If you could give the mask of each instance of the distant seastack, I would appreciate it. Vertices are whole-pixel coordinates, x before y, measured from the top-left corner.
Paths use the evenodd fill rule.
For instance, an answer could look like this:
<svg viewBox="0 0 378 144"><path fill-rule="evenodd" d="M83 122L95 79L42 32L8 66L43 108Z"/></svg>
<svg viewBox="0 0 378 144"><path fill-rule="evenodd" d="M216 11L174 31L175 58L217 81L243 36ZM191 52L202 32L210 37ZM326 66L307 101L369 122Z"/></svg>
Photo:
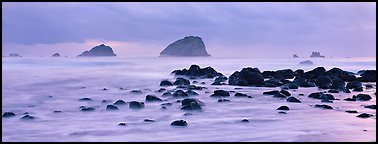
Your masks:
<svg viewBox="0 0 378 144"><path fill-rule="evenodd" d="M188 36L184 38L179 40L178 40L171 44L160 53L160 57L172 56L183 57L207 57L211 55L207 53L205 45L201 37L196 36Z"/></svg>

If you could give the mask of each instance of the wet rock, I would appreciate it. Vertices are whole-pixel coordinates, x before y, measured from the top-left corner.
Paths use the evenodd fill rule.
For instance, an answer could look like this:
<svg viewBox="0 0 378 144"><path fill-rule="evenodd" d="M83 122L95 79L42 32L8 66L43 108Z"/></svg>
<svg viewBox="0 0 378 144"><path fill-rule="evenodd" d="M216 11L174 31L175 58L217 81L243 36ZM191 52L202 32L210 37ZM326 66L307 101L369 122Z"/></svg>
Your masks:
<svg viewBox="0 0 378 144"><path fill-rule="evenodd" d="M339 68L333 68L331 69L325 73L333 79L333 83L334 81L334 79L339 79L343 81L351 81L356 80L356 77L352 74L346 71L344 71Z"/></svg>
<svg viewBox="0 0 378 144"><path fill-rule="evenodd" d="M190 81L184 78L178 77L180 78L177 78L175 82L172 84L177 85L190 85Z"/></svg>
<svg viewBox="0 0 378 144"><path fill-rule="evenodd" d="M160 82L160 86L173 86L173 83L167 80L164 80Z"/></svg>
<svg viewBox="0 0 378 144"><path fill-rule="evenodd" d="M347 110L344 112L351 113L358 113L358 111L354 110Z"/></svg>
<svg viewBox="0 0 378 144"><path fill-rule="evenodd" d="M213 78L219 76L223 76L223 74L218 72L211 67L201 68L197 65L191 65L188 71L187 69L177 70L173 71L172 74L178 75L182 75L190 77L199 78Z"/></svg>
<svg viewBox="0 0 378 144"><path fill-rule="evenodd" d="M356 99L352 97L353 98L346 98L343 100L348 101L356 101Z"/></svg>
<svg viewBox="0 0 378 144"><path fill-rule="evenodd" d="M321 75L320 77L319 75L315 81L316 86L320 86L326 84L332 84L332 81L330 77L325 75Z"/></svg>
<svg viewBox="0 0 378 144"><path fill-rule="evenodd" d="M356 117L363 118L368 118L372 116L373 116L373 115L365 113L363 113L359 115Z"/></svg>
<svg viewBox="0 0 378 144"><path fill-rule="evenodd" d="M277 113L284 114L288 114L286 112L282 111L281 111Z"/></svg>
<svg viewBox="0 0 378 144"><path fill-rule="evenodd" d="M144 122L155 122L155 120L149 119L144 119Z"/></svg>
<svg viewBox="0 0 378 144"><path fill-rule="evenodd" d="M300 96L304 96L304 94L297 94Z"/></svg>
<svg viewBox="0 0 378 144"><path fill-rule="evenodd" d="M104 91L109 89L107 89L107 88L103 88Z"/></svg>
<svg viewBox="0 0 378 144"><path fill-rule="evenodd" d="M125 105L126 103L126 102L122 100L118 100L113 104L116 105Z"/></svg>
<svg viewBox="0 0 378 144"><path fill-rule="evenodd" d="M362 83L359 81L351 81L347 83L346 88L351 89L362 87Z"/></svg>
<svg viewBox="0 0 378 144"><path fill-rule="evenodd" d="M206 89L206 87L197 86L193 85L189 85L187 88L191 90L199 90Z"/></svg>
<svg viewBox="0 0 378 144"><path fill-rule="evenodd" d="M174 126L184 126L184 127L188 125L188 123L184 120L177 120L175 121L174 121L169 125Z"/></svg>
<svg viewBox="0 0 378 144"><path fill-rule="evenodd" d="M304 60L306 61L302 61L298 64L301 65L314 65L314 63L313 62L309 60Z"/></svg>
<svg viewBox="0 0 378 144"><path fill-rule="evenodd" d="M163 97L173 96L171 92L166 92L162 94L162 98Z"/></svg>
<svg viewBox="0 0 378 144"><path fill-rule="evenodd" d="M95 109L96 108L92 107L81 106L81 111L94 111Z"/></svg>
<svg viewBox="0 0 378 144"><path fill-rule="evenodd" d="M185 116L192 115L194 114L190 113L186 112L188 113L184 113Z"/></svg>
<svg viewBox="0 0 378 144"><path fill-rule="evenodd" d="M212 93L211 97L226 97L230 96L230 95L228 91L220 90L215 90L213 94Z"/></svg>
<svg viewBox="0 0 378 144"><path fill-rule="evenodd" d="M173 93L173 97L177 98L180 97L188 97L188 94L181 90L177 90Z"/></svg>
<svg viewBox="0 0 378 144"><path fill-rule="evenodd" d="M53 111L53 113L62 113L62 111L56 110L57 111Z"/></svg>
<svg viewBox="0 0 378 144"><path fill-rule="evenodd" d="M157 90L157 92L163 92L167 90L164 88L159 88L161 89Z"/></svg>
<svg viewBox="0 0 378 144"><path fill-rule="evenodd" d="M263 87L276 87L284 85L283 84L283 83L275 79L271 79L264 81L263 85L265 86Z"/></svg>
<svg viewBox="0 0 378 144"><path fill-rule="evenodd" d="M292 96L287 98L287 102L300 103L302 102L298 99Z"/></svg>
<svg viewBox="0 0 378 144"><path fill-rule="evenodd" d="M219 100L218 98L218 102L231 102L231 100L223 98L220 98Z"/></svg>
<svg viewBox="0 0 378 144"><path fill-rule="evenodd" d="M340 92L336 89L332 89L328 90L328 93L338 93Z"/></svg>
<svg viewBox="0 0 378 144"><path fill-rule="evenodd" d="M318 87L318 88L323 89L330 89L331 84L327 83L328 84L323 84L319 86Z"/></svg>
<svg viewBox="0 0 378 144"><path fill-rule="evenodd" d="M359 79L360 81L365 82L376 82L376 70L366 70L360 75L361 77Z"/></svg>
<svg viewBox="0 0 378 144"><path fill-rule="evenodd" d="M324 100L325 99L331 100L335 100L334 96L330 94L326 94L322 92L314 92L316 93L312 93L307 97L318 99Z"/></svg>
<svg viewBox="0 0 378 144"><path fill-rule="evenodd" d="M92 99L88 98L83 98L79 99L79 101L92 101Z"/></svg>
<svg viewBox="0 0 378 144"><path fill-rule="evenodd" d="M291 96L290 92L289 92L285 90L281 90L280 93L284 94L286 96Z"/></svg>
<svg viewBox="0 0 378 144"><path fill-rule="evenodd" d="M222 85L222 82L225 82L228 78L224 76L218 76L214 81L214 83L210 85Z"/></svg>
<svg viewBox="0 0 378 144"><path fill-rule="evenodd" d="M248 123L249 123L249 120L247 119L242 119L241 122Z"/></svg>
<svg viewBox="0 0 378 144"><path fill-rule="evenodd" d="M280 107L275 110L290 110L288 106L280 106Z"/></svg>
<svg viewBox="0 0 378 144"><path fill-rule="evenodd" d="M321 105L317 104L314 106L317 108L330 109L334 109L332 107L328 105L323 105L325 104Z"/></svg>
<svg viewBox="0 0 378 144"><path fill-rule="evenodd" d="M129 108L136 109L140 109L145 107L145 106L144 102L132 101L129 103Z"/></svg>
<svg viewBox="0 0 378 144"><path fill-rule="evenodd" d="M145 99L146 102L151 102L164 101L161 99L155 95L147 95Z"/></svg>
<svg viewBox="0 0 378 144"><path fill-rule="evenodd" d="M294 83L287 83L282 86L289 88L287 89L298 89L298 85Z"/></svg>
<svg viewBox="0 0 378 144"><path fill-rule="evenodd" d="M122 126L126 126L128 124L124 122L121 122L117 125Z"/></svg>
<svg viewBox="0 0 378 144"><path fill-rule="evenodd" d="M162 106L162 107L160 108L164 110L168 108L166 106Z"/></svg>
<svg viewBox="0 0 378 144"><path fill-rule="evenodd" d="M346 89L342 91L345 93L351 93L349 89Z"/></svg>
<svg viewBox="0 0 378 144"><path fill-rule="evenodd" d="M369 84L367 84L364 86L368 89L373 88L373 86Z"/></svg>
<svg viewBox="0 0 378 144"><path fill-rule="evenodd" d="M144 93L140 90L133 90L129 92L133 93L138 94Z"/></svg>
<svg viewBox="0 0 378 144"><path fill-rule="evenodd" d="M273 95L273 97L280 98L285 98L288 97L280 92L278 93Z"/></svg>
<svg viewBox="0 0 378 144"><path fill-rule="evenodd" d="M25 115L20 119L27 120L32 120L36 118L27 114Z"/></svg>
<svg viewBox="0 0 378 144"><path fill-rule="evenodd" d="M338 78L332 80L332 86L331 84L330 89L341 90L345 90L345 82L342 80Z"/></svg>
<svg viewBox="0 0 378 144"><path fill-rule="evenodd" d="M193 98L185 98L185 99L181 101L182 106L181 109L182 110L202 110L202 106L203 106L206 104L201 101L197 99Z"/></svg>
<svg viewBox="0 0 378 144"><path fill-rule="evenodd" d="M111 105L107 105L106 110L119 110L117 106Z"/></svg>
<svg viewBox="0 0 378 144"><path fill-rule="evenodd" d="M200 95L198 93L192 90L190 90L186 91L187 95L189 96L193 96Z"/></svg>
<svg viewBox="0 0 378 144"><path fill-rule="evenodd" d="M328 103L333 103L333 101L327 99L323 99L322 101L321 99L321 102Z"/></svg>
<svg viewBox="0 0 378 144"><path fill-rule="evenodd" d="M368 101L373 98L369 95L367 94L358 94L355 98L357 99L355 100L364 101Z"/></svg>
<svg viewBox="0 0 378 144"><path fill-rule="evenodd" d="M358 88L354 88L353 91L360 92L364 91L363 90L363 87L356 87Z"/></svg>
<svg viewBox="0 0 378 144"><path fill-rule="evenodd" d="M205 82L201 82L201 84L207 84Z"/></svg>
<svg viewBox="0 0 378 144"><path fill-rule="evenodd" d="M261 73L258 68L253 68L247 67L249 68L243 68L240 72L238 71L234 72L229 78L229 79L228 83L231 85L248 86L255 85L263 85L264 81L263 77L262 77Z"/></svg>
<svg viewBox="0 0 378 144"><path fill-rule="evenodd" d="M233 95L236 97L248 97L248 95L246 94L240 93L238 92Z"/></svg>
<svg viewBox="0 0 378 144"><path fill-rule="evenodd" d="M6 112L5 113L4 112L2 116L3 118L7 118L12 117L17 115L12 112Z"/></svg>
<svg viewBox="0 0 378 144"><path fill-rule="evenodd" d="M376 109L376 105L366 105L368 106L364 106L364 108Z"/></svg>
<svg viewBox="0 0 378 144"><path fill-rule="evenodd" d="M265 95L274 95L279 93L279 91L277 90L272 90L274 91L268 91L262 93Z"/></svg>
<svg viewBox="0 0 378 144"><path fill-rule="evenodd" d="M162 103L161 106L172 106L172 103Z"/></svg>

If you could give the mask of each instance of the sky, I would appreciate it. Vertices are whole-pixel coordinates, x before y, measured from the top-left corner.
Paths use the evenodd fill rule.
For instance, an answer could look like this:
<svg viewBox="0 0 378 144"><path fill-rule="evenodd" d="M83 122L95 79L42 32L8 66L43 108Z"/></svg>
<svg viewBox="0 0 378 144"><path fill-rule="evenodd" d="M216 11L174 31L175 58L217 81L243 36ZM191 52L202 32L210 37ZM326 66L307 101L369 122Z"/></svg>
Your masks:
<svg viewBox="0 0 378 144"><path fill-rule="evenodd" d="M42 2L38 3L2 2L2 55L9 55L9 53L17 53L24 56L50 56L57 51L64 56L76 56L84 51L102 43L111 46L118 56L127 57L155 57L171 43L187 36L200 36L203 40L209 53L214 57L249 57L253 58L274 57L292 57L293 53L301 57L309 57L312 51L319 51L323 55L331 57L376 57L376 2L352 2L348 3L312 2L299 3L289 2L280 3L276 2L267 3L259 2L238 2L234 3L228 2L155 2L133 2L93 2L87 3L81 2L77 3L71 2L54 3Z"/></svg>

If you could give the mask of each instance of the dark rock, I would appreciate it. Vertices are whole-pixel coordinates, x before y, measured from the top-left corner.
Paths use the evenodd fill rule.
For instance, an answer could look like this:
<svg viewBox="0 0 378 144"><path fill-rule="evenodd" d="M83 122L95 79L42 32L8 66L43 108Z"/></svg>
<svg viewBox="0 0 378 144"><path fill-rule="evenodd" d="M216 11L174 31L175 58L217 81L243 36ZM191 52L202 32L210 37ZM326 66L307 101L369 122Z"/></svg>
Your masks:
<svg viewBox="0 0 378 144"><path fill-rule="evenodd" d="M175 121L174 121L170 124L173 126L186 126L189 124L184 120L177 120Z"/></svg>
<svg viewBox="0 0 378 144"><path fill-rule="evenodd" d="M190 81L184 78L178 77L180 78L177 78L175 82L172 84L177 85L190 85Z"/></svg>
<svg viewBox="0 0 378 144"><path fill-rule="evenodd" d="M94 111L96 109L94 107L90 107L82 106L81 109L81 111Z"/></svg>
<svg viewBox="0 0 378 144"><path fill-rule="evenodd" d="M250 121L247 119L242 119L241 122L245 122L248 123Z"/></svg>
<svg viewBox="0 0 378 144"><path fill-rule="evenodd" d="M145 106L144 102L132 101L129 103L129 107L133 109L140 109L145 107Z"/></svg>
<svg viewBox="0 0 378 144"><path fill-rule="evenodd" d="M234 96L237 97L247 97L249 95L241 93L237 92L237 94L236 92Z"/></svg>
<svg viewBox="0 0 378 144"><path fill-rule="evenodd" d="M317 104L314 106L318 108L329 109L334 109L332 107L328 105L323 105L325 104L321 105Z"/></svg>
<svg viewBox="0 0 378 144"><path fill-rule="evenodd" d="M343 100L348 101L356 101L356 99L352 97L353 98L346 98Z"/></svg>
<svg viewBox="0 0 378 144"><path fill-rule="evenodd" d="M119 110L117 106L111 105L107 105L106 110Z"/></svg>
<svg viewBox="0 0 378 144"><path fill-rule="evenodd" d="M133 90L129 92L139 94L143 93L141 90Z"/></svg>
<svg viewBox="0 0 378 144"><path fill-rule="evenodd" d="M162 103L161 106L172 106L172 103Z"/></svg>
<svg viewBox="0 0 378 144"><path fill-rule="evenodd" d="M366 70L360 75L361 77L359 79L360 81L365 82L376 82L376 70Z"/></svg>
<svg viewBox="0 0 378 144"><path fill-rule="evenodd" d="M187 95L191 96L200 95L198 93L192 90L188 90L187 92L186 90Z"/></svg>
<svg viewBox="0 0 378 144"><path fill-rule="evenodd" d="M352 74L339 68L333 68L331 69L325 73L333 79L339 79L343 81L351 81L356 80L356 77Z"/></svg>
<svg viewBox="0 0 378 144"><path fill-rule="evenodd" d="M214 83L210 85L222 85L221 81L222 82L225 82L228 78L224 76L218 76L214 81Z"/></svg>
<svg viewBox="0 0 378 144"><path fill-rule="evenodd" d="M325 84L331 84L332 82L331 78L329 76L321 75L320 77L319 75L315 81L316 86L319 86Z"/></svg>
<svg viewBox="0 0 378 144"><path fill-rule="evenodd" d="M319 86L317 86L321 89L330 89L331 84L329 83L325 84L323 84Z"/></svg>
<svg viewBox="0 0 378 144"><path fill-rule="evenodd" d="M109 89L107 89L107 88L103 88L104 91Z"/></svg>
<svg viewBox="0 0 378 144"><path fill-rule="evenodd" d="M298 85L294 83L287 83L282 86L284 86L290 89L298 89Z"/></svg>
<svg viewBox="0 0 378 144"><path fill-rule="evenodd" d="M279 106L281 107L277 108L277 110L290 110L288 106Z"/></svg>
<svg viewBox="0 0 378 144"><path fill-rule="evenodd" d="M177 75L182 75L195 78L213 78L219 76L223 76L223 74L216 71L211 67L202 68L202 69L197 65L191 65L189 69L190 70L185 69L179 70L175 70L171 73Z"/></svg>
<svg viewBox="0 0 378 144"><path fill-rule="evenodd" d="M366 105L368 106L364 106L364 108L376 109L376 105Z"/></svg>
<svg viewBox="0 0 378 144"><path fill-rule="evenodd" d="M268 91L262 93L265 95L274 95L279 93L279 91L277 90L272 90L274 91Z"/></svg>
<svg viewBox="0 0 378 144"><path fill-rule="evenodd" d="M159 88L161 89L157 90L157 92L163 92L167 90L164 88Z"/></svg>
<svg viewBox="0 0 378 144"><path fill-rule="evenodd" d="M25 115L20 119L27 120L31 120L36 119L34 117L27 114Z"/></svg>
<svg viewBox="0 0 378 144"><path fill-rule="evenodd" d="M79 101L92 101L92 99L88 98L83 98L79 99Z"/></svg>
<svg viewBox="0 0 378 144"><path fill-rule="evenodd" d="M182 110L202 110L202 106L203 106L206 104L197 99L193 98L185 98L185 99L181 101L182 106L181 109Z"/></svg>
<svg viewBox="0 0 378 144"><path fill-rule="evenodd" d="M264 82L264 86L267 87L276 87L284 85L283 84L283 83L275 79L270 79L265 81Z"/></svg>
<svg viewBox="0 0 378 144"><path fill-rule="evenodd" d="M290 92L289 92L285 90L282 90L279 92L287 96L291 96Z"/></svg>
<svg viewBox="0 0 378 144"><path fill-rule="evenodd" d="M219 101L217 102L230 102L231 100L223 98L221 98L217 100Z"/></svg>
<svg viewBox="0 0 378 144"><path fill-rule="evenodd" d="M300 96L304 96L304 94L297 94Z"/></svg>
<svg viewBox="0 0 378 144"><path fill-rule="evenodd" d="M163 97L172 96L173 96L171 92L166 92L162 94Z"/></svg>
<svg viewBox="0 0 378 144"><path fill-rule="evenodd" d="M277 79L290 79L294 78L294 71L290 69L285 69L281 70L278 70L276 71L274 76L273 77Z"/></svg>
<svg viewBox="0 0 378 144"><path fill-rule="evenodd" d="M321 102L328 103L333 103L333 101L327 99L323 99L322 101L321 99Z"/></svg>
<svg viewBox="0 0 378 144"><path fill-rule="evenodd" d="M2 117L5 118L16 116L17 115L12 112L6 112L4 113L3 113Z"/></svg>
<svg viewBox="0 0 378 144"><path fill-rule="evenodd" d="M167 107L166 106L162 106L161 109L167 109Z"/></svg>
<svg viewBox="0 0 378 144"><path fill-rule="evenodd" d="M173 86L173 83L167 80L164 80L160 82L160 86Z"/></svg>
<svg viewBox="0 0 378 144"><path fill-rule="evenodd" d="M369 84L367 84L364 86L368 89L373 88L373 86Z"/></svg>
<svg viewBox="0 0 378 144"><path fill-rule="evenodd" d="M363 90L363 87L356 87L358 88L354 88L353 91L360 92L364 91Z"/></svg>
<svg viewBox="0 0 378 144"><path fill-rule="evenodd" d="M294 53L293 58L299 58L299 56L295 54Z"/></svg>
<svg viewBox="0 0 378 144"><path fill-rule="evenodd" d="M11 53L10 52L9 57L23 57L19 55L20 54L14 53L15 54Z"/></svg>
<svg viewBox="0 0 378 144"><path fill-rule="evenodd" d="M356 100L363 101L368 101L373 98L369 95L367 94L359 94L356 96Z"/></svg>
<svg viewBox="0 0 378 144"><path fill-rule="evenodd" d="M184 113L185 116L192 115L194 114L190 113L186 112L188 113Z"/></svg>
<svg viewBox="0 0 378 144"><path fill-rule="evenodd" d="M81 54L77 56L79 57L90 57L107 56L115 56L117 55L113 52L112 48L103 44L101 44L101 45L93 47L90 51L85 51Z"/></svg>
<svg viewBox="0 0 378 144"><path fill-rule="evenodd" d="M117 125L122 126L126 126L128 124L124 122L122 122Z"/></svg>
<svg viewBox="0 0 378 144"><path fill-rule="evenodd" d="M191 85L190 85L186 88L193 90L198 90L207 89L207 88L199 86Z"/></svg>
<svg viewBox="0 0 378 144"><path fill-rule="evenodd" d="M326 94L322 92L314 92L316 93L312 93L307 97L318 99L324 100L325 99L331 100L335 100L334 96L330 94Z"/></svg>
<svg viewBox="0 0 378 144"><path fill-rule="evenodd" d="M281 111L277 113L284 114L288 114L286 112L282 111Z"/></svg>
<svg viewBox="0 0 378 144"><path fill-rule="evenodd" d="M359 115L356 117L364 118L368 118L372 116L373 116L373 115L365 113L363 113Z"/></svg>
<svg viewBox="0 0 378 144"><path fill-rule="evenodd" d="M53 113L62 113L62 111L61 111L55 110L57 111L53 111Z"/></svg>
<svg viewBox="0 0 378 144"><path fill-rule="evenodd" d="M181 90L177 90L173 93L173 97L177 97L175 98L180 97L188 97L188 94Z"/></svg>
<svg viewBox="0 0 378 144"><path fill-rule="evenodd" d="M198 81L195 80L191 83L195 84L199 82Z"/></svg>
<svg viewBox="0 0 378 144"><path fill-rule="evenodd" d="M54 57L60 57L60 54L59 53L55 53L51 56Z"/></svg>
<svg viewBox="0 0 378 144"><path fill-rule="evenodd" d="M212 93L211 97L226 97L230 96L229 92L222 90L215 90L213 94Z"/></svg>
<svg viewBox="0 0 378 144"><path fill-rule="evenodd" d="M335 79L334 80L333 78L332 83L330 87L332 89L341 90L345 90L345 82L342 80L338 78Z"/></svg>
<svg viewBox="0 0 378 144"><path fill-rule="evenodd" d="M287 98L287 102L300 103L302 102L298 99L292 96Z"/></svg>
<svg viewBox="0 0 378 144"><path fill-rule="evenodd" d="M155 120L149 119L144 119L144 122L155 122Z"/></svg>
<svg viewBox="0 0 378 144"><path fill-rule="evenodd" d="M273 97L282 98L286 98L287 96L279 92L279 93L273 95Z"/></svg>
<svg viewBox="0 0 378 144"><path fill-rule="evenodd" d="M264 81L264 80L259 70L260 69L255 68L251 68L247 67L249 68L244 68L239 72L237 71L232 74L229 78L229 79L228 83L231 85L250 86L251 85L263 85Z"/></svg>
<svg viewBox="0 0 378 144"><path fill-rule="evenodd" d="M168 45L168 47L163 50L160 54L160 57L171 56L190 57L194 57L198 56L207 57L211 55L207 53L205 45L201 37L195 36L187 36L182 39L176 41Z"/></svg>
<svg viewBox="0 0 378 144"><path fill-rule="evenodd" d="M351 89L362 87L362 83L359 81L351 81L347 83L346 88Z"/></svg>
<svg viewBox="0 0 378 144"><path fill-rule="evenodd" d="M161 99L155 95L147 95L145 99L146 102L151 102L162 101L162 99Z"/></svg>
<svg viewBox="0 0 378 144"><path fill-rule="evenodd" d="M345 89L345 90L342 91L346 93L351 93L349 89Z"/></svg>
<svg viewBox="0 0 378 144"><path fill-rule="evenodd" d="M205 82L201 82L201 84L207 84Z"/></svg>
<svg viewBox="0 0 378 144"><path fill-rule="evenodd" d="M358 111L354 110L347 110L344 112L351 113L358 113Z"/></svg>
<svg viewBox="0 0 378 144"><path fill-rule="evenodd" d="M328 90L328 93L338 93L340 92L336 89L332 89Z"/></svg>
<svg viewBox="0 0 378 144"><path fill-rule="evenodd" d="M122 100L118 100L113 104L116 105L125 105L126 103L126 102Z"/></svg>

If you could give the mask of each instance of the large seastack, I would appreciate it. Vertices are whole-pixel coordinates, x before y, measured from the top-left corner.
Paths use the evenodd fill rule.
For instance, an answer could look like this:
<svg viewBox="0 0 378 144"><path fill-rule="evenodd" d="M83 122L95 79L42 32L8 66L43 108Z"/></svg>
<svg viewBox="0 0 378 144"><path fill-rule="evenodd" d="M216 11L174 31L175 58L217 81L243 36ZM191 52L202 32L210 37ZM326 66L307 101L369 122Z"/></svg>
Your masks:
<svg viewBox="0 0 378 144"><path fill-rule="evenodd" d="M207 53L205 45L201 38L197 36L188 36L184 38L179 40L178 40L171 44L160 53L160 57L169 56L189 57L198 57L196 56L205 57L209 56L211 55Z"/></svg>
<svg viewBox="0 0 378 144"><path fill-rule="evenodd" d="M84 51L82 54L78 55L79 57L82 56L92 57L105 56L115 56L117 55L113 52L112 48L103 44L100 45L93 48L89 51Z"/></svg>

